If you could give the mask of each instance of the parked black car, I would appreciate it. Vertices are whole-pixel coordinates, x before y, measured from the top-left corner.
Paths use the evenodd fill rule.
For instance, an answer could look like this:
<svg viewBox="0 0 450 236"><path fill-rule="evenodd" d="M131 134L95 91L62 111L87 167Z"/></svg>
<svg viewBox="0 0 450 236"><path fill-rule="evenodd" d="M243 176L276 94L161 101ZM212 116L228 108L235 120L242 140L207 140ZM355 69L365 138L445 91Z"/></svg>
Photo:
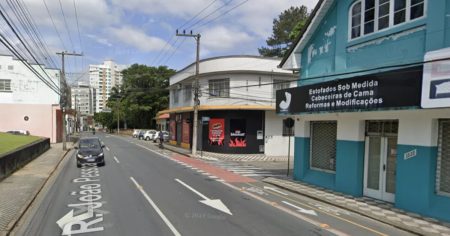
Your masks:
<svg viewBox="0 0 450 236"><path fill-rule="evenodd" d="M86 137L80 139L79 142L78 146L74 147L79 150L78 151L76 156L77 166L79 168L84 164L95 164L98 166L104 166L105 164L104 154L103 150L104 146L100 141L100 139L96 137Z"/></svg>

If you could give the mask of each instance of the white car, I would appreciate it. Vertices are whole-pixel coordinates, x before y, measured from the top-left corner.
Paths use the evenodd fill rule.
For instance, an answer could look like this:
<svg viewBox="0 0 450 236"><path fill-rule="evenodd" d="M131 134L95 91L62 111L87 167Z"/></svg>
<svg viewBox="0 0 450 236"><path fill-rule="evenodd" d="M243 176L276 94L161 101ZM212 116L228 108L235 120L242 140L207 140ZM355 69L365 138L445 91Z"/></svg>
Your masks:
<svg viewBox="0 0 450 236"><path fill-rule="evenodd" d="M164 142L168 142L169 140L169 132L165 131L163 131L162 130L163 134ZM154 136L153 138L153 142L157 143L156 142L158 141L159 143L159 134L161 131L158 131L157 131Z"/></svg>
<svg viewBox="0 0 450 236"><path fill-rule="evenodd" d="M147 141L152 140L153 140L154 137L157 132L156 130L147 130L144 134L144 135L143 139Z"/></svg>
<svg viewBox="0 0 450 236"><path fill-rule="evenodd" d="M139 134L140 130L138 129L134 129L132 136L133 138L137 138Z"/></svg>

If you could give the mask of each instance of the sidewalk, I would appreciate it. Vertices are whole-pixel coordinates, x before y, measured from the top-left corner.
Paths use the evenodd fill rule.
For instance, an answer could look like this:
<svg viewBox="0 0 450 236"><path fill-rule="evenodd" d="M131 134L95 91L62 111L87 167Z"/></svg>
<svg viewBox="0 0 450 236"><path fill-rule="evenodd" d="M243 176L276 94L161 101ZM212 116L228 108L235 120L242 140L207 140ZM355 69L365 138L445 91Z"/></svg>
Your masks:
<svg viewBox="0 0 450 236"><path fill-rule="evenodd" d="M287 179L281 179L269 177L262 181L290 191L321 201L328 203L347 210L352 211L357 213L407 231L422 235L431 235L450 236L450 222L442 222L432 218L423 217L417 214L403 211L403 210L395 208L392 204L365 197L357 198L328 190L308 184Z"/></svg>
<svg viewBox="0 0 450 236"><path fill-rule="evenodd" d="M67 152L62 150L62 143L57 144L52 144L50 149L22 168L18 170L10 176L0 182L0 236L8 235L33 201L50 176L54 171ZM72 147L72 143L68 143L68 147Z"/></svg>
<svg viewBox="0 0 450 236"><path fill-rule="evenodd" d="M265 162L287 162L287 156L267 156L264 154L237 154L215 153L197 150L196 158L211 160L234 161L241 162L254 162L258 161ZM182 148L169 144L164 144L165 148L183 155L191 156L191 150ZM290 158L291 162L293 161L293 154Z"/></svg>
<svg viewBox="0 0 450 236"><path fill-rule="evenodd" d="M328 190L312 185L291 180L293 176L277 178L269 177L262 181L276 186L311 198L317 200L357 213L410 232L422 235L431 235L450 236L450 222L442 222L432 218L424 217L418 214L404 211L396 208L390 203L385 202L365 197L357 198ZM265 169L270 169L279 168L280 166L284 167L283 161L287 163L287 158L268 158L263 155L250 155L220 154L204 152L201 158L201 152L198 152L196 158L208 160L235 161L249 163L259 163L264 165L256 165ZM191 151L168 144L164 148L187 156L191 156Z"/></svg>

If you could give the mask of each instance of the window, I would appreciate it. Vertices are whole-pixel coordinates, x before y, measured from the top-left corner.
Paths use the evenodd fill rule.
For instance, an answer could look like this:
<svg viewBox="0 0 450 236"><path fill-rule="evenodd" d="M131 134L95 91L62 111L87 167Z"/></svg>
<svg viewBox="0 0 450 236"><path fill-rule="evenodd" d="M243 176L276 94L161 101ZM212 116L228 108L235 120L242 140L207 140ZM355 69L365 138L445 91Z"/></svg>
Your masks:
<svg viewBox="0 0 450 236"><path fill-rule="evenodd" d="M425 5L424 0L411 0L410 16L410 20L411 20L422 17L424 14L424 7Z"/></svg>
<svg viewBox="0 0 450 236"><path fill-rule="evenodd" d="M228 79L219 79L215 80L209 80L209 91L210 97L229 97L230 93L230 80Z"/></svg>
<svg viewBox="0 0 450 236"><path fill-rule="evenodd" d="M8 68L8 70L13 70L14 68L14 66L13 65L9 65Z"/></svg>
<svg viewBox="0 0 450 236"><path fill-rule="evenodd" d="M333 121L328 121L324 122L320 121L321 122L311 122L311 130L310 159L310 163L311 169L316 169L330 172L334 172L336 168L336 150L337 128L337 122Z"/></svg>
<svg viewBox="0 0 450 236"><path fill-rule="evenodd" d="M174 104L178 103L179 101L179 93L177 89L172 90L173 92L173 100Z"/></svg>
<svg viewBox="0 0 450 236"><path fill-rule="evenodd" d="M450 120L441 120L439 123L438 149L438 160L436 176L437 176L437 192L446 195L450 195Z"/></svg>
<svg viewBox="0 0 450 236"><path fill-rule="evenodd" d="M185 101L189 101L192 100L192 85L185 85L184 90L184 97Z"/></svg>
<svg viewBox="0 0 450 236"><path fill-rule="evenodd" d="M295 126L295 122L294 125L292 128L287 127L286 124L286 119L283 119L282 126L283 124L282 136L294 136L295 132L294 134L295 127L294 129Z"/></svg>
<svg viewBox="0 0 450 236"><path fill-rule="evenodd" d="M349 14L349 38L353 39L395 26L413 20L423 17L425 14L425 0L358 0L350 7Z"/></svg>
<svg viewBox="0 0 450 236"><path fill-rule="evenodd" d="M386 28L389 27L389 23L390 17L389 18L390 8L390 1L388 0L381 0L379 1L378 12L378 30L381 30Z"/></svg>
<svg viewBox="0 0 450 236"><path fill-rule="evenodd" d="M361 2L358 2L353 6L351 16L352 16L351 19L352 23L351 24L351 38L356 38L360 36L361 34Z"/></svg>
<svg viewBox="0 0 450 236"><path fill-rule="evenodd" d="M290 81L278 80L273 80L273 87L272 96L274 99L276 95L276 91L278 90L290 88Z"/></svg>
<svg viewBox="0 0 450 236"><path fill-rule="evenodd" d="M11 80L0 79L0 92L11 92Z"/></svg>

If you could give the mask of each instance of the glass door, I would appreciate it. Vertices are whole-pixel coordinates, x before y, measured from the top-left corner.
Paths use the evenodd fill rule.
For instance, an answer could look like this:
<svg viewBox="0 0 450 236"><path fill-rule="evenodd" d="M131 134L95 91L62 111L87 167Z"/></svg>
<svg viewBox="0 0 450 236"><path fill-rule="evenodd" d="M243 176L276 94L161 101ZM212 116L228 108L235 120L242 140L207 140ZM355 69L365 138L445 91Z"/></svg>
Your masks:
<svg viewBox="0 0 450 236"><path fill-rule="evenodd" d="M396 168L397 146L397 137L385 137L386 148L386 152L385 159L383 164L384 180L384 190L382 199L386 201L393 202L395 198L396 180Z"/></svg>
<svg viewBox="0 0 450 236"><path fill-rule="evenodd" d="M365 165L364 186L364 195L386 201L393 202L395 198L396 168L397 144L397 137L368 136L370 137L366 137Z"/></svg>

